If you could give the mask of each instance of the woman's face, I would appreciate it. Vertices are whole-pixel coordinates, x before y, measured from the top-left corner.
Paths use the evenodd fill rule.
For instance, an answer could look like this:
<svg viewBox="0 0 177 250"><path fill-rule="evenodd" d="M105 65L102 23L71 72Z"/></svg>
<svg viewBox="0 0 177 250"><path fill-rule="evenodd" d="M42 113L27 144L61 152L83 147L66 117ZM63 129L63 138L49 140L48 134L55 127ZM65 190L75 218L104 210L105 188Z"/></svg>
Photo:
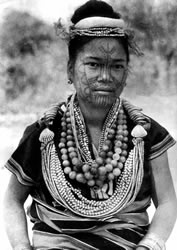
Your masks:
<svg viewBox="0 0 177 250"><path fill-rule="evenodd" d="M78 99L80 101L86 102L98 107L99 106L110 106L121 93L124 87L127 75L127 56L124 49L122 44L116 39L112 38L95 38L83 46L83 47L79 52L76 58L74 65L70 66L69 73L70 77L73 82L77 93Z"/></svg>

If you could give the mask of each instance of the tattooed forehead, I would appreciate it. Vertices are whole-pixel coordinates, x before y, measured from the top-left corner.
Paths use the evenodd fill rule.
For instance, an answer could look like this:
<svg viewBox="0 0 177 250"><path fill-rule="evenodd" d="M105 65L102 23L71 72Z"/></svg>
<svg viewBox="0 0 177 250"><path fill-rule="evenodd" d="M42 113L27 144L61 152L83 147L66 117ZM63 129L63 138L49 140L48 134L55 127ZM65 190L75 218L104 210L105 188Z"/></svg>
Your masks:
<svg viewBox="0 0 177 250"><path fill-rule="evenodd" d="M95 39L90 42L84 46L83 53L84 51L84 56L89 57L97 57L101 59L113 59L117 60L122 59L126 59L126 55L123 47L122 44L115 39L111 39L111 40L104 38L106 39Z"/></svg>

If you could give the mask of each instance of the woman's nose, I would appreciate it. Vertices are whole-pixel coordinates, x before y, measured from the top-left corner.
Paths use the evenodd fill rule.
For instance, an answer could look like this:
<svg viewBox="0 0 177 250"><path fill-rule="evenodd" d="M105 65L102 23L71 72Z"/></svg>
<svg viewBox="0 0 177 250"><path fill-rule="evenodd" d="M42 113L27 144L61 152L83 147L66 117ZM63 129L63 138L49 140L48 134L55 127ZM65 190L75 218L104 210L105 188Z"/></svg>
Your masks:
<svg viewBox="0 0 177 250"><path fill-rule="evenodd" d="M112 78L111 75L111 70L107 67L103 67L100 71L100 73L98 77L98 81L105 82L110 82Z"/></svg>

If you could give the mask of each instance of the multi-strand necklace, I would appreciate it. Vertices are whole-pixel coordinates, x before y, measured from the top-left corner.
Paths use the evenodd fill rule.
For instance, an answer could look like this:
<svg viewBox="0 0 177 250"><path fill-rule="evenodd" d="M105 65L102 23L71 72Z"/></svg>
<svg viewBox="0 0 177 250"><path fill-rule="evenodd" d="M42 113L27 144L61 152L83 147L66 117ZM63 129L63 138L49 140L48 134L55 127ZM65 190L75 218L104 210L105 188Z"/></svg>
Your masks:
<svg viewBox="0 0 177 250"><path fill-rule="evenodd" d="M102 187L106 183L119 177L127 157L127 147L128 138L127 121L126 116L122 107L118 100L117 101L110 110L106 120L104 124L103 129L102 135L100 139L99 148L96 157L93 157L93 154L90 149L89 144L89 140L86 131L86 127L82 118L81 113L79 108L77 104L72 105L68 105L66 111L63 116L61 122L61 126L60 141L59 145L61 156L61 163L64 169L64 173L69 176L70 179L75 180L81 183L86 184L91 187L95 186Z"/></svg>
<svg viewBox="0 0 177 250"><path fill-rule="evenodd" d="M98 156L93 159L89 146L89 140L85 135L86 131L82 118L75 117L80 110L71 101L64 113L61 123L62 127L60 134L61 138L59 144L60 154L59 156L54 141L54 133L48 125L41 133L39 139L41 143L42 165L42 172L46 185L52 196L58 203L70 211L80 216L96 218L103 218L117 213L132 203L135 199L140 189L143 178L144 150L144 143L143 138L148 134L139 122L146 122L146 117L135 107L124 100L123 105L127 113L133 119L138 122L131 132L132 140L134 147L127 153L128 131L127 133L126 115L118 102L113 106L108 115L109 119L105 122L98 152ZM107 181L116 179L113 192L110 196L103 200L88 198L83 195L81 186L78 188L74 187L71 180L75 180L88 185L92 190L93 185L101 187ZM59 105L50 110L45 116L46 120L51 124L51 119L54 120L56 114L60 109Z"/></svg>

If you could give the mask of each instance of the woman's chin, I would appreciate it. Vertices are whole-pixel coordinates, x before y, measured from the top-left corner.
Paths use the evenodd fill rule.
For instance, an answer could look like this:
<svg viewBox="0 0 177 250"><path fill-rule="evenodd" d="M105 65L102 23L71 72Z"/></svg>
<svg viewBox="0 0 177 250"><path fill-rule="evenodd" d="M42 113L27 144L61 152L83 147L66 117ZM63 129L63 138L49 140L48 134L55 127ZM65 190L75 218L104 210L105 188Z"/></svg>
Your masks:
<svg viewBox="0 0 177 250"><path fill-rule="evenodd" d="M92 102L95 106L102 107L107 107L111 105L115 102L116 98L114 95L114 97L109 95L94 95L92 98Z"/></svg>

